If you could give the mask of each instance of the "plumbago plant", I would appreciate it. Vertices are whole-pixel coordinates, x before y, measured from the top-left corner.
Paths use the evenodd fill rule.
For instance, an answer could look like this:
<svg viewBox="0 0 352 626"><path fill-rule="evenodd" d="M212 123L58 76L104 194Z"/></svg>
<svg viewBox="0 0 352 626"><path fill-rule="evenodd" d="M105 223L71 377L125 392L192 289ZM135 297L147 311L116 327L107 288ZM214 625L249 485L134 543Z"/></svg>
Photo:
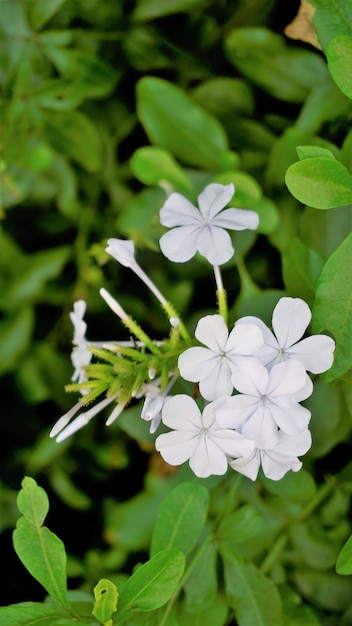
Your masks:
<svg viewBox="0 0 352 626"><path fill-rule="evenodd" d="M128 625L138 626L348 626L352 621L351 589L352 551L350 508L352 481L350 456L352 339L350 286L352 247L349 211L352 200L351 151L351 0L302 2L303 23L309 26L311 47L293 44L272 28L273 0L211 4L198 0L136 0L133 8L106 0L21 0L3 3L1 33L7 40L3 102L6 123L0 167L3 205L10 215L0 236L1 286L0 371L15 374L15 394L6 386L2 395L14 402L20 391L26 400L26 424L17 429L30 449L14 447L15 482L25 473L17 499L14 549L26 570L42 586L33 603L26 588L25 601L0 607L0 623L6 626ZM53 491L72 512L80 511L79 538L91 523L93 505L102 495L103 549L94 546L81 557L44 524L64 536L66 519L56 514ZM70 318L73 326L72 379L66 389L79 397L68 412L61 385L70 375L58 336L66 333L58 325L45 336L47 307L57 308L59 320ZM125 501L115 484L109 500L100 477L111 475L123 484L142 471L123 444L134 440L149 460L142 490ZM44 431L32 446L36 420L33 409L53 396L63 408L57 423L45 410ZM5 528L15 526L14 489L0 493ZM117 332L97 333L93 315L105 308ZM77 282L67 290L67 262L77 267ZM136 81L136 106L128 101L127 79ZM43 236L42 250L32 249L31 231ZM135 146L139 124L151 145ZM21 241L17 225L27 218L31 227ZM108 283L109 272L121 279L131 273L131 283ZM84 493L86 483L97 484L92 500ZM145 303L146 287L157 301ZM6 425L11 426L13 412L8 405ZM101 546L100 528L93 527L97 544ZM53 496L52 508L41 482ZM147 187L136 193L136 180ZM304 40L303 28L298 25L298 38ZM128 478L121 471L130 463Z"/></svg>
<svg viewBox="0 0 352 626"><path fill-rule="evenodd" d="M7 624L102 624L109 626L124 624L226 624L235 622L241 624L318 624L316 615L282 582L278 584L266 576L285 545L289 531L311 514L334 485L328 482L305 506L275 521L271 515L248 504L233 510L241 474L255 482L260 470L267 481L278 481L303 467L300 458L311 448L310 410L301 403L313 393L312 376L331 370L336 341L325 333L303 337L311 320L311 311L302 298L281 297L273 310L271 331L258 316L242 316L229 328L227 298L220 269L235 253L228 230L256 229L260 219L255 211L225 207L234 194L234 186L211 183L198 196L199 209L179 193L171 193L160 210L160 221L169 229L160 239L162 253L174 263L186 262L198 253L213 265L218 311L199 318L192 338L176 310L137 263L133 240L108 239L107 253L138 276L158 299L170 323L169 337L155 342L104 287L99 293L131 334L131 340L91 342L86 338L85 301L77 301L70 316L74 329L72 359L74 373L67 391L80 392L81 398L53 427L50 434L58 443L73 435L108 406L113 406L105 424L110 427L130 402L143 397L140 419L149 422L157 450L168 464L176 467L188 461L190 470L200 479L227 475L225 492L216 513L209 508L211 491L199 481L180 481L159 507L151 540L150 559L134 571L121 587L105 577L94 586L94 598L84 591L66 591L66 551L61 540L43 525L49 507L47 495L33 478L24 478L17 505L22 515L13 534L15 551L31 574L45 587L50 599L42 604L27 602L0 609L0 614ZM352 574L351 538L340 553L336 566L339 574ZM274 543L259 567L247 561L246 552L252 542L252 556L258 556L268 543L262 534L268 534ZM306 477L302 482L286 482L286 487L311 491ZM223 584L218 578L218 558L222 563ZM216 481L213 495L224 487Z"/></svg>

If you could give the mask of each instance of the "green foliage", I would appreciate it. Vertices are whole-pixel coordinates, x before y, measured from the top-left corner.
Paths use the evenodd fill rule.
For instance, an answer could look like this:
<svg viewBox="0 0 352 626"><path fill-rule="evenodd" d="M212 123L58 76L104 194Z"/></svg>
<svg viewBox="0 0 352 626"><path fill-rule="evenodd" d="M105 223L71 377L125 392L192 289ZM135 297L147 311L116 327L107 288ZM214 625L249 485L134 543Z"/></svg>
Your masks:
<svg viewBox="0 0 352 626"><path fill-rule="evenodd" d="M313 24L323 52L282 35L288 12L279 0L260 0L216 3L203 0L138 0L132 4L105 0L22 0L2 3L0 15L2 118L0 166L1 207L0 270L1 476L1 536L8 571L12 569L9 529L14 529L13 569L1 587L0 623L10 626L66 626L70 624L156 626L252 626L347 625L351 620L351 492L350 438L352 433L350 300L351 152L351 40L352 14L350 0L313 0ZM259 212L259 231L231 237L237 254L224 268L223 278L228 289L231 323L243 315L257 315L269 324L274 304L284 295L305 299L312 310L311 332L329 334L337 341L333 368L314 381L314 394L305 402L311 413L312 446L299 473L291 472L278 482L260 476L255 484L243 477L239 485L234 474L196 481L187 466L177 471L163 464L154 449L155 436L140 416L139 387L157 355L163 362L156 376L177 366L168 349L139 359L140 351L124 354L125 371L116 376L117 360L105 361L112 351L97 350L91 371L92 378L108 368L110 383L99 391L136 385L129 406L108 430L99 417L72 439L59 444L48 438L48 429L72 404L63 391L73 373L69 360L72 332L68 316L73 300L86 299L92 341L128 340L131 332L108 313L98 293L102 285L113 292L129 314L157 338L170 331L165 314L125 269L107 261L104 246L108 237L133 237L141 265L183 316L191 335L200 315L215 311L206 295L211 271L200 258L184 264L160 264L158 240L163 232L158 214L167 194L176 190L193 202L209 182L233 183L237 191L230 205ZM52 503L48 519L69 546L67 562L63 542L46 527L48 496L38 484L44 484ZM15 504L19 477L26 475L18 495L19 520ZM34 578L32 588L23 576L23 565Z"/></svg>

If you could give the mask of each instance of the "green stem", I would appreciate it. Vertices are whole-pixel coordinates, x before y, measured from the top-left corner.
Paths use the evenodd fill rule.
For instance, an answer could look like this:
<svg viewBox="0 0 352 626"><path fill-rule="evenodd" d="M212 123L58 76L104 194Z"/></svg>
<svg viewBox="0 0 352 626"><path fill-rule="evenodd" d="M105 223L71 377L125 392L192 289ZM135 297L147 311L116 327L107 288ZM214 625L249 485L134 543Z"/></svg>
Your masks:
<svg viewBox="0 0 352 626"><path fill-rule="evenodd" d="M222 278L219 266L215 265L213 267L216 284L217 288L216 293L218 305L218 310L220 315L224 318L225 324L227 324L228 317L227 294L226 290L224 289L223 284Z"/></svg>

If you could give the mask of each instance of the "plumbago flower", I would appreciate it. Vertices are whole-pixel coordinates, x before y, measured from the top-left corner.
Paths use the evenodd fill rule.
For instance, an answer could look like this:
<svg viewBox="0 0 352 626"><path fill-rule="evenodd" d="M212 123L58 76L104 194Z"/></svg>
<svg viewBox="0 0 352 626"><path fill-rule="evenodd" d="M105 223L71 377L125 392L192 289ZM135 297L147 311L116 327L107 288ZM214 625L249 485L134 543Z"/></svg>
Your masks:
<svg viewBox="0 0 352 626"><path fill-rule="evenodd" d="M254 324L263 332L264 344L255 355L270 369L277 363L294 358L302 363L307 371L317 374L327 371L333 363L333 354L335 347L335 343L333 339L325 335L320 334L301 339L305 332L311 320L311 312L306 302L299 298L282 297L278 302L273 312L272 320L273 334L260 318L252 316L247 316L238 320L237 324Z"/></svg>
<svg viewBox="0 0 352 626"><path fill-rule="evenodd" d="M160 238L160 247L164 255L170 260L176 262L185 262L189 260L198 252L207 259L209 263L216 266L224 264L232 258L234 251L230 237L225 229L235 230L256 229L259 223L259 217L255 211L231 208L222 211L234 195L234 186L230 184L225 186L217 183L213 183L208 185L198 197L199 209L179 193L172 193L168 198L160 211L160 223L171 229Z"/></svg>
<svg viewBox="0 0 352 626"><path fill-rule="evenodd" d="M306 372L300 361L292 360L275 365L269 372L260 361L254 359L245 359L232 375L232 382L234 386L240 393L230 397L224 402L218 416L219 423L225 428L235 428L246 437L254 440L257 448L273 448L279 442L279 429L287 435L295 436L306 430L310 419L310 411L298 403L297 398L301 400L306 399L312 392L312 383L308 391L306 385Z"/></svg>
<svg viewBox="0 0 352 626"><path fill-rule="evenodd" d="M166 400L162 413L163 423L173 429L172 431L158 436L155 443L156 448L160 453L164 460L171 465L180 465L188 460L190 467L196 476L205 478L211 475L223 475L228 470L228 457L246 457L254 451L254 441L246 439L238 432L232 429L221 427L217 420L217 410L224 400L221 398L207 405L202 413L193 399L185 394L180 394Z"/></svg>
<svg viewBox="0 0 352 626"><path fill-rule="evenodd" d="M85 336L86 335L87 325L83 319L86 309L86 302L83 300L79 300L74 303L73 308L73 312L70 312L70 317L74 330L74 334L72 342L74 346L71 355L71 360L74 367L74 371L71 380L79 383L84 382L87 380L85 373L84 367L90 363L92 355L88 348L88 343ZM87 390L82 390L82 393L87 393Z"/></svg>
<svg viewBox="0 0 352 626"><path fill-rule="evenodd" d="M195 330L195 337L207 347L192 347L183 352L178 358L178 366L182 377L186 380L199 383L200 393L207 400L213 400L223 395L232 395L233 385L231 381L231 376L238 366L243 357L252 355L263 346L263 337L261 331L253 324L242 324L233 328L230 334L222 316L216 314L206 316L200 319Z"/></svg>

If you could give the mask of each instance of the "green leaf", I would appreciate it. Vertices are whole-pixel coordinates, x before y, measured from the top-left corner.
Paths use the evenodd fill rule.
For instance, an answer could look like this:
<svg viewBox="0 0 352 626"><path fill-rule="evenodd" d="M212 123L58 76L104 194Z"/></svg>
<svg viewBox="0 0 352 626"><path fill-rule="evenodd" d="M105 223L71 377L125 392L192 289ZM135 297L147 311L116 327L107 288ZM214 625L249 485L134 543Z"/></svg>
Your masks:
<svg viewBox="0 0 352 626"><path fill-rule="evenodd" d="M166 81L155 77L144 77L137 83L137 114L151 142L156 145L169 151L177 158L187 164L206 169L218 169L223 166L222 160L226 160L228 152L228 143L224 130L218 121L192 101L181 89Z"/></svg>
<svg viewBox="0 0 352 626"><path fill-rule="evenodd" d="M218 585L217 580L217 550L215 544L211 543L204 547L198 558L196 567L192 570L185 583L184 588L186 599L186 607L191 611L203 611L212 604L216 595Z"/></svg>
<svg viewBox="0 0 352 626"><path fill-rule="evenodd" d="M283 37L264 28L258 27L242 27L230 32L225 41L225 51L229 59L241 73L245 75L251 81L278 99L290 102L303 102L314 85L324 82L328 74L324 61L313 52L287 46Z"/></svg>
<svg viewBox="0 0 352 626"><path fill-rule="evenodd" d="M335 207L349 205L352 201L352 177L346 168L341 163L330 158L319 157L315 157L292 164L287 171L285 179L289 191L302 203L318 209L330 209Z"/></svg>
<svg viewBox="0 0 352 626"><path fill-rule="evenodd" d="M121 590L118 608L118 620L121 620L123 614L128 613L132 609L151 611L164 605L176 590L180 579L183 573L185 565L185 556L176 549L168 549L160 552L153 557L146 563L140 566L132 575Z"/></svg>
<svg viewBox="0 0 352 626"><path fill-rule="evenodd" d="M331 39L342 34L350 35L352 28L352 17L350 0L340 0L337 2L333 0L309 0L315 6L316 10L313 17L313 23L317 33L320 42L325 52Z"/></svg>
<svg viewBox="0 0 352 626"><path fill-rule="evenodd" d="M352 575L352 534L344 545L338 557L336 564L336 570L338 574L343 575Z"/></svg>
<svg viewBox="0 0 352 626"><path fill-rule="evenodd" d="M194 610L188 609L185 605L181 606L178 613L179 621L179 626L184 626L188 625L197 626L223 626L228 623L227 620L229 609L226 600L223 595L217 595L212 601L210 605L199 609L200 610Z"/></svg>
<svg viewBox="0 0 352 626"><path fill-rule="evenodd" d="M46 122L45 131L51 144L55 149L71 158L89 172L93 173L98 171L102 166L102 145L100 136L95 126L89 117L80 112L75 111L63 112L51 111L45 114L45 118Z"/></svg>
<svg viewBox="0 0 352 626"><path fill-rule="evenodd" d="M317 285L316 300L312 313L312 333L330 332L337 343L332 367L323 376L325 381L330 382L346 374L352 366L352 355L351 351L352 339L352 328L351 324L352 302L351 284L352 272L352 234L350 233L326 262L319 278Z"/></svg>
<svg viewBox="0 0 352 626"><path fill-rule="evenodd" d="M331 40L327 49L327 53L328 67L335 82L339 88L348 98L352 99L352 78L351 74L352 54L352 37L345 35L339 35Z"/></svg>
<svg viewBox="0 0 352 626"><path fill-rule="evenodd" d="M282 612L280 595L276 587L272 581L264 576L254 565L236 565L225 562L224 564L225 586L228 602L233 609L239 626L281 626L282 622Z"/></svg>
<svg viewBox="0 0 352 626"><path fill-rule="evenodd" d="M305 503L311 501L316 492L316 485L311 475L305 470L303 469L298 472L289 472L279 481L273 481L263 476L261 480L270 493L277 495L285 499L296 502Z"/></svg>
<svg viewBox="0 0 352 626"><path fill-rule="evenodd" d="M351 605L351 580L340 576L333 571L325 572L321 572L306 568L293 571L293 582L300 593L305 599L316 607L324 610L336 612L341 612Z"/></svg>
<svg viewBox="0 0 352 626"><path fill-rule="evenodd" d="M94 588L94 592L95 604L92 613L96 618L99 621L104 624L110 619L112 615L117 609L118 598L119 596L116 586L108 579L101 579Z"/></svg>
<svg viewBox="0 0 352 626"><path fill-rule="evenodd" d="M19 362L23 355L27 350L30 344L34 323L33 309L25 307L20 309L8 318L6 317L0 321L0 373L3 374L17 368Z"/></svg>
<svg viewBox="0 0 352 626"><path fill-rule="evenodd" d="M63 612L57 607L49 606L38 602L21 602L23 603L14 604L0 608L0 619L1 623L7 626L54 626L59 623L67 616L67 611Z"/></svg>
<svg viewBox="0 0 352 626"><path fill-rule="evenodd" d="M66 555L64 546L61 540L47 528L42 525L48 509L48 504L45 492L40 488L32 478L26 477L22 482L22 488L18 496L18 507L24 515L18 521L13 536L14 548L21 561L35 579L42 584L55 601L63 608L67 608L66 567Z"/></svg>
<svg viewBox="0 0 352 626"><path fill-rule="evenodd" d="M252 115L254 110L254 100L252 92L247 82L243 80L226 77L213 77L194 88L192 92L192 98L201 106L217 117L223 118L231 116L231 122L234 115Z"/></svg>
<svg viewBox="0 0 352 626"><path fill-rule="evenodd" d="M294 238L290 243L288 249L282 255L282 260L283 278L288 296L303 298L311 307L313 305L315 297L315 288L316 282L324 264L324 260L316 251L312 250L303 244L298 238Z"/></svg>
<svg viewBox="0 0 352 626"><path fill-rule="evenodd" d="M34 30L39 31L57 12L65 3L68 0L50 0L50 3L46 0L24 0L24 8L30 25Z"/></svg>
<svg viewBox="0 0 352 626"><path fill-rule="evenodd" d="M135 152L130 162L131 169L134 175L144 184L154 186L158 185L162 186L166 183L172 186L172 190L188 196L193 193L192 185L180 166L168 151L155 147L142 147Z"/></svg>
<svg viewBox="0 0 352 626"><path fill-rule="evenodd" d="M335 156L333 155L331 151L325 148L318 146L297 146L297 152L300 160L318 157L330 158L331 159L336 160Z"/></svg>
<svg viewBox="0 0 352 626"><path fill-rule="evenodd" d="M186 555L193 549L202 533L206 521L209 499L209 494L206 488L201 485L194 483L184 482L176 487L165 499L160 507L156 521L152 538L151 547L151 555L154 555L162 550L169 548L175 548L182 551Z"/></svg>
<svg viewBox="0 0 352 626"><path fill-rule="evenodd" d="M145 21L180 12L188 12L200 5L204 4L204 0L169 0L166 2L163 0L137 0L136 7L132 15L133 19L137 21Z"/></svg>

